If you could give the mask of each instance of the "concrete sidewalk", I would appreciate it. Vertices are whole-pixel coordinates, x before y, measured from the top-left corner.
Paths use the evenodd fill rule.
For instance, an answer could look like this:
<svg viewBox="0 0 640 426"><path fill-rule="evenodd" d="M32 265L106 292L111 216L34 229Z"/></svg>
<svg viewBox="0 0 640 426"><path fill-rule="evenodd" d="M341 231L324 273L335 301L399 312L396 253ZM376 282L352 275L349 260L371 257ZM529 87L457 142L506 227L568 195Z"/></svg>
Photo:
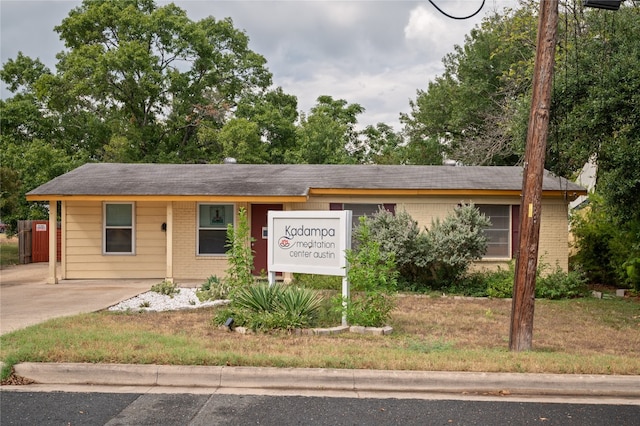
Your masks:
<svg viewBox="0 0 640 426"><path fill-rule="evenodd" d="M47 284L48 263L33 263L35 264L17 265L0 270L0 335L54 318L73 315L101 310L142 293L150 290L151 286L162 281L158 279L146 280L64 280L57 284Z"/></svg>
<svg viewBox="0 0 640 426"><path fill-rule="evenodd" d="M310 368L282 368L203 366L138 365L116 364L39 363L23 363L15 365L15 373L41 384L58 385L86 385L181 388L232 389L285 390L298 392L311 391L345 391L374 393L471 394L506 396L600 397L631 399L630 403L640 405L640 379L636 376L576 375L518 373L485 373L463 372L361 370Z"/></svg>

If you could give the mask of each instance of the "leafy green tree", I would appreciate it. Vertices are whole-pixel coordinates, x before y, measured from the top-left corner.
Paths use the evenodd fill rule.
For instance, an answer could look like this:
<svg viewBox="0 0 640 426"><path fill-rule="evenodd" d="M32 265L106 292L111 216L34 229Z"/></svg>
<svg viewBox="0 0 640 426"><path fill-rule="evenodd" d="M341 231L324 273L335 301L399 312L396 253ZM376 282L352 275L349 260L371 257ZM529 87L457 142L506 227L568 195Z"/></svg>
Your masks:
<svg viewBox="0 0 640 426"><path fill-rule="evenodd" d="M406 164L417 165L442 165L446 155L446 147L435 138L431 137L427 137L423 138L416 138L412 139L402 148L404 161Z"/></svg>
<svg viewBox="0 0 640 426"><path fill-rule="evenodd" d="M351 154L355 159L358 164L404 164L406 161L404 157L403 142L403 138L401 134L394 131L392 127L384 123L377 123L376 126L369 125L359 134L356 144Z"/></svg>
<svg viewBox="0 0 640 426"><path fill-rule="evenodd" d="M260 132L258 125L243 118L234 118L227 122L220 131L219 139L223 148L223 156L235 158L239 163L258 164L265 163L267 158L267 154L265 150L265 144L261 143Z"/></svg>
<svg viewBox="0 0 640 426"><path fill-rule="evenodd" d="M565 176L580 168L593 154L597 155L598 173L597 191L601 193L612 208L611 212L623 222L640 219L640 158L637 154L640 150L640 96L640 72L637 65L640 60L640 8L624 6L614 14L605 14L595 10L586 11L567 21L569 27L564 42L568 49L559 53L553 99L549 164L549 168Z"/></svg>
<svg viewBox="0 0 640 426"><path fill-rule="evenodd" d="M298 116L297 97L283 93L283 89L279 87L262 95L250 95L243 98L236 111L236 117L244 118L258 125L260 136L264 146L264 150L267 154L267 162L273 164L280 164L285 163L286 154L295 149L297 144L296 123Z"/></svg>
<svg viewBox="0 0 640 426"><path fill-rule="evenodd" d="M500 165L517 163L524 149L523 126L512 117L520 117L529 95L537 23L536 10L534 4L528 3L515 10L507 10L502 14L494 14L484 19L480 26L474 29L466 36L464 45L455 47L454 52L447 55L443 60L445 73L429 83L427 90L419 90L415 101L410 101L411 113L400 115L410 142L420 148L422 141L439 141L448 157L469 165Z"/></svg>
<svg viewBox="0 0 640 426"><path fill-rule="evenodd" d="M25 55L20 51L15 59L10 59L5 63L0 71L0 76L7 85L7 89L12 92L25 93L34 93L36 82L44 75L51 75L51 71L38 59L33 59Z"/></svg>
<svg viewBox="0 0 640 426"><path fill-rule="evenodd" d="M26 203L25 194L36 187L86 162L82 159L69 157L63 150L55 148L49 144L39 139L18 144L4 139L0 139L1 163L1 183L2 201L0 205L0 216L10 227L10 232L17 230L17 221L27 219L48 219L48 211L45 205L40 203Z"/></svg>
<svg viewBox="0 0 640 426"><path fill-rule="evenodd" d="M248 48L248 38L244 32L235 29L230 19L217 20L211 16L194 23L184 11L172 3L159 7L151 0L86 0L74 10L55 29L65 43L66 50L58 54L57 72L53 75L38 62L21 56L4 67L2 79L9 82L10 89L22 88L37 98L64 131L63 141L69 149L82 150L92 159L114 158L120 161L165 161L184 162L207 161L210 151L201 149L198 129L205 124L218 131L233 113L242 97L263 92L271 83L271 75L265 66L265 59Z"/></svg>
<svg viewBox="0 0 640 426"><path fill-rule="evenodd" d="M19 173L14 169L6 167L0 167L0 218L4 223L8 223L9 228L7 233L10 235L14 234L16 230L16 221L20 218L18 214L21 203L20 196L20 191L21 183L19 177Z"/></svg>
<svg viewBox="0 0 640 426"><path fill-rule="evenodd" d="M310 164L343 164L354 163L356 159L350 156L358 144L358 133L355 127L357 123L357 115L364 113L364 108L358 104L349 104L344 100L335 100L330 96L320 96L317 100L317 104L312 108L308 116L303 116L298 130L298 147L296 151L290 153L286 158L287 162Z"/></svg>

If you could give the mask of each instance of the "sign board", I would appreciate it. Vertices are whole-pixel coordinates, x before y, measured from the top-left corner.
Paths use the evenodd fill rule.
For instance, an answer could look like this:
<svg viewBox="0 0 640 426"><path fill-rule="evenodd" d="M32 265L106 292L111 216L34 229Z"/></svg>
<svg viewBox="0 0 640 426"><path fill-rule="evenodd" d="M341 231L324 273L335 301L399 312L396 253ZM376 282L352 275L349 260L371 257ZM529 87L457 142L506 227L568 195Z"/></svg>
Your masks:
<svg viewBox="0 0 640 426"><path fill-rule="evenodd" d="M36 231L39 232L46 232L47 230L47 224L45 223L37 223L36 226Z"/></svg>
<svg viewBox="0 0 640 426"><path fill-rule="evenodd" d="M268 271L273 272L292 272L327 275L346 276L346 250L350 248L351 240L351 211L268 211Z"/></svg>

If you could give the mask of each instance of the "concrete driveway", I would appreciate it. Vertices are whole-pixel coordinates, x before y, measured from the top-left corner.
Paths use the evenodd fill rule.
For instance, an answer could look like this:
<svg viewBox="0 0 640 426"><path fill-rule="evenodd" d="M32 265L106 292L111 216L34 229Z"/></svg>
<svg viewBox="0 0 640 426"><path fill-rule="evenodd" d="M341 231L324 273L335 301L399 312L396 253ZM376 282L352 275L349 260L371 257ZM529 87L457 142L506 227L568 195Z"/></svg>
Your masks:
<svg viewBox="0 0 640 426"><path fill-rule="evenodd" d="M65 280L55 285L47 284L48 263L36 263L31 264L11 266L0 270L0 335L54 318L101 310L142 293L150 290L151 286L162 281L158 279L144 280Z"/></svg>

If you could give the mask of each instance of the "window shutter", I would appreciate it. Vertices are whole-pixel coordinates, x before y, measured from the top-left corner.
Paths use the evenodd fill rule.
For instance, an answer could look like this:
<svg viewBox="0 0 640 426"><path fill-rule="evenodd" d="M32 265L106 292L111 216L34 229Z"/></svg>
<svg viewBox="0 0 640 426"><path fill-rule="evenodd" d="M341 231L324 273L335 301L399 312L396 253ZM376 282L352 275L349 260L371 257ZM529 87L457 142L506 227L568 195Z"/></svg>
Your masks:
<svg viewBox="0 0 640 426"><path fill-rule="evenodd" d="M512 205L511 217L512 224L511 239L512 251L511 249L512 254L512 258L515 258L519 247L519 237L520 209L520 205Z"/></svg>

